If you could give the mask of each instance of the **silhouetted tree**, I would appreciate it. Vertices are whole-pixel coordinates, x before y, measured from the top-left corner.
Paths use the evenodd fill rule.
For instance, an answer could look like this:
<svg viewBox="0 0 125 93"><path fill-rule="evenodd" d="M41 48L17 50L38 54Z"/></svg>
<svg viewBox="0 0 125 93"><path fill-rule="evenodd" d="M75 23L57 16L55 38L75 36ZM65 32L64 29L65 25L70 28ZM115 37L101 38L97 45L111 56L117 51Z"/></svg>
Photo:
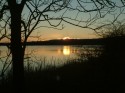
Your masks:
<svg viewBox="0 0 125 93"><path fill-rule="evenodd" d="M24 73L24 62L23 64L24 59L24 55L26 44L26 42L28 38L31 33L40 22L41 21L48 21L48 15L43 13L50 12L55 12L60 11L65 8L68 3L68 1L62 0L20 0L2 0L0 3L2 7L0 13L0 17L2 20L2 17L4 22L5 22L5 26L4 27L6 31L7 25L9 25L10 26L11 32L8 38L10 38L11 43L10 47L12 55L12 60L13 72L13 76L14 92L23 92ZM27 7L29 10L28 20L23 20L22 15L22 14L24 7ZM7 12L8 11L9 11L8 15L7 13L4 14L4 12ZM42 6L44 6L43 8L39 8ZM55 27L59 25L60 23L57 25L55 25ZM8 19L6 20L3 19ZM4 25L4 23L2 24Z"/></svg>
<svg viewBox="0 0 125 93"><path fill-rule="evenodd" d="M125 60L124 59L124 54L125 48L124 50L125 44L124 45L125 37L125 23L123 19L123 22L117 21L109 26L107 26L103 27L100 31L100 35L104 38L105 42L104 45L104 49L103 53L104 51L103 55L104 54L108 57L115 60L116 60L116 58L118 63L122 62L122 65Z"/></svg>
<svg viewBox="0 0 125 93"><path fill-rule="evenodd" d="M89 28L94 30L101 27L102 26L100 26L96 28L89 27L94 24L96 20L103 18L109 13L111 13L115 7L119 7L117 8L124 6L125 4L124 0L120 0L122 5L123 6L117 6L116 3L110 0L64 0L1 0L0 3L0 18L2 21L3 22L1 27L4 28L4 32L9 34L5 37L9 39L10 39L11 43L10 47L12 55L13 76L14 88L18 90L17 92L24 89L21 89L23 85L24 73L24 62L23 64L24 59L24 55L27 41L32 32L36 29L44 26L39 26L40 23L46 21L48 22L51 27L55 28L64 22L83 28ZM86 12L89 17L85 18L85 20L80 19L79 14L79 13L83 13L83 16ZM74 12L75 10L77 13L74 18L67 16L68 14L66 13L70 12ZM55 20L58 21L54 23L51 21ZM89 13L93 13L94 11L94 15ZM63 28L63 24L62 26L61 30ZM116 16L115 21L117 18ZM10 31L11 29L11 33Z"/></svg>

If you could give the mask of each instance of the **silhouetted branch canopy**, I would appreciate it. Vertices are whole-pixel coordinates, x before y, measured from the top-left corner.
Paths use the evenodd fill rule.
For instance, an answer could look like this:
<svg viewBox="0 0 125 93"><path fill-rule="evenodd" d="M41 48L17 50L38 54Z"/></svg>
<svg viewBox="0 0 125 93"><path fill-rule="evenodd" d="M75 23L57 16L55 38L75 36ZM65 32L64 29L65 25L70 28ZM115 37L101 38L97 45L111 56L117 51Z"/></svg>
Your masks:
<svg viewBox="0 0 125 93"><path fill-rule="evenodd" d="M21 26L22 32L22 41L26 41L31 34L36 28L45 27L52 28L56 28L61 25L63 27L60 29L63 29L65 23L69 23L69 24L83 28L89 28L93 30L96 30L106 25L109 25L109 23L114 22L120 18L124 13L125 0L1 0L0 3L0 32L2 36L8 33L7 38L10 38L10 34L11 16L11 12L16 6L17 10L19 8L22 14L22 22L21 20L22 28ZM15 5L14 3L15 1Z"/></svg>

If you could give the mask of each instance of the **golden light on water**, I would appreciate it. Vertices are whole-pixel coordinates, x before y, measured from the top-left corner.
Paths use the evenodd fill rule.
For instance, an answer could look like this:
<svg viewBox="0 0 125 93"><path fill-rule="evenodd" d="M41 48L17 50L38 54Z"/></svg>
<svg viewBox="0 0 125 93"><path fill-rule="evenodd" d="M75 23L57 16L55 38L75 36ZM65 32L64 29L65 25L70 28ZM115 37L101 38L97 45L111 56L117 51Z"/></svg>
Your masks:
<svg viewBox="0 0 125 93"><path fill-rule="evenodd" d="M63 49L63 54L66 55L70 55L71 51L70 53L71 49L70 51L70 46L64 46Z"/></svg>

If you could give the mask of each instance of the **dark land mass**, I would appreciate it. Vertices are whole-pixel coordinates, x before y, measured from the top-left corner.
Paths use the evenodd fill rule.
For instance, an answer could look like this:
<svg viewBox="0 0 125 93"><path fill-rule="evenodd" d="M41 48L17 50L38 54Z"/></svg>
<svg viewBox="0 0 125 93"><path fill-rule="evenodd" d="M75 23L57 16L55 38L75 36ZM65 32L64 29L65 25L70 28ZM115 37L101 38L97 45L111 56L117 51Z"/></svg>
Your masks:
<svg viewBox="0 0 125 93"><path fill-rule="evenodd" d="M89 51L88 52L86 56L84 56L81 50L81 55L80 59L70 60L64 65L60 67L48 67L43 70L42 68L42 64L40 65L36 68L30 67L30 65L29 65L24 69L25 71L24 88L25 92L23 93L125 93L125 45L124 40L125 42L125 37L117 37L119 38L114 38L106 39L103 49L100 50L102 51L95 50L94 54L93 56L93 52ZM3 78L3 81L0 82L0 93L14 93L12 89L13 89L12 82L12 73L8 74L6 78ZM94 44L98 44L103 42L103 40L98 42L95 40ZM86 57L88 59L86 60L82 60ZM88 43L85 44L92 44L93 43ZM20 93L20 90L18 90L19 92ZM68 41L69 40L65 41L68 42Z"/></svg>
<svg viewBox="0 0 125 93"><path fill-rule="evenodd" d="M55 40L41 41L35 41L27 42L26 45L102 45L104 43L104 39L69 39L65 40L61 39L55 39ZM8 45L11 43L0 43L0 45Z"/></svg>

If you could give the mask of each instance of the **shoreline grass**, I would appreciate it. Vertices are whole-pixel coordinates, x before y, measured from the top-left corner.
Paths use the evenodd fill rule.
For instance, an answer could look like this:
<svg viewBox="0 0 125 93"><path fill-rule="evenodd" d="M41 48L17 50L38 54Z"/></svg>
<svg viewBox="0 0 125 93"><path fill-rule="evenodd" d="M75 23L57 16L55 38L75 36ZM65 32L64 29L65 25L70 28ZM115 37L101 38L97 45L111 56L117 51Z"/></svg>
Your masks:
<svg viewBox="0 0 125 93"><path fill-rule="evenodd" d="M93 59L82 62L78 62L78 60L75 60L75 61L71 63L71 62L60 67L51 66L43 70L42 68L34 68L30 67L26 69L25 70L25 82L24 84L26 93L49 93L53 92L66 93L103 93L109 93L114 92L123 93L124 89L123 85L124 83L123 69L122 69L120 64L111 64L109 60L109 59L97 58L93 58ZM1 93L8 93L6 92L12 93L10 92L12 88L11 74L6 78L5 79L4 86L2 86L1 92L3 88L3 92ZM116 63L116 60L113 61ZM105 61L107 61L108 59L108 62ZM6 90L7 89L9 90Z"/></svg>

